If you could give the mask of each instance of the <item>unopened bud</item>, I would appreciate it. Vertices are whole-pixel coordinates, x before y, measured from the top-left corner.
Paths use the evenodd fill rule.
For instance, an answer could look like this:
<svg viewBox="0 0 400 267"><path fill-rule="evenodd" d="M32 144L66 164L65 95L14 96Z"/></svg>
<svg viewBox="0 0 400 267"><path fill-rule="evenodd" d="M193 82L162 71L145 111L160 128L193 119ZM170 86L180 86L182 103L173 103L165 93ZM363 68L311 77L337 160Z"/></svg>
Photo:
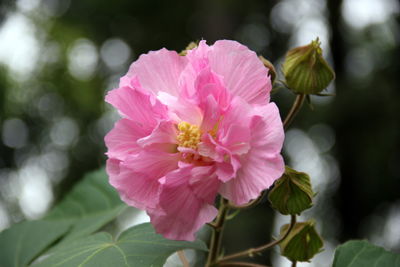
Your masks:
<svg viewBox="0 0 400 267"><path fill-rule="evenodd" d="M334 72L323 57L319 39L319 37L308 45L299 47L289 50L283 64L282 69L288 88L296 93L303 94L315 94L319 93L328 86L335 76Z"/></svg>
<svg viewBox="0 0 400 267"><path fill-rule="evenodd" d="M285 215L292 215L299 214L303 211L311 207L314 194L311 185L309 176L305 173L299 172L286 166L284 175L276 181L271 191L269 192L268 197L270 201L273 208L277 210L281 213Z"/></svg>
<svg viewBox="0 0 400 267"><path fill-rule="evenodd" d="M296 223L291 231L287 237L279 244L281 249L281 254L286 257L292 261L308 261L316 254L320 252L323 246L323 242L321 238L317 232L315 228L315 222L312 220L308 220L310 221ZM289 226L288 224L281 227L281 236L285 234Z"/></svg>

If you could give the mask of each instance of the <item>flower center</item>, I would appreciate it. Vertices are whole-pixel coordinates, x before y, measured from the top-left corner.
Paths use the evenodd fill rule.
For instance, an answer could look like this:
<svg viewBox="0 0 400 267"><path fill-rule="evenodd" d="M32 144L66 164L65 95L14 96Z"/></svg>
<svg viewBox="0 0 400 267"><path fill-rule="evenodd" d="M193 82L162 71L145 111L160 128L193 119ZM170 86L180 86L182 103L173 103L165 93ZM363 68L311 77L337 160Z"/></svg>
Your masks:
<svg viewBox="0 0 400 267"><path fill-rule="evenodd" d="M189 148L196 149L201 137L201 132L198 125L192 125L188 123L183 121L178 124L178 127L179 133L177 137L179 147L185 147Z"/></svg>

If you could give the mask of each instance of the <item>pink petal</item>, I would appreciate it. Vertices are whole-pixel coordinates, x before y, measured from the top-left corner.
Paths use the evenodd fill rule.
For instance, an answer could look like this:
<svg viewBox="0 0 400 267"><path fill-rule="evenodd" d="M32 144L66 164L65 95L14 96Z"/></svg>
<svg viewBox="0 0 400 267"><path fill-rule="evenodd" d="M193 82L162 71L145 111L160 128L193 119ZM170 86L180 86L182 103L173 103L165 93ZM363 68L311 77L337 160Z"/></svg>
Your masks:
<svg viewBox="0 0 400 267"><path fill-rule="evenodd" d="M133 89L135 88L141 90L142 90L139 80L138 81L137 77L129 77L126 75L121 78L120 79L119 87L121 88L124 87L129 87Z"/></svg>
<svg viewBox="0 0 400 267"><path fill-rule="evenodd" d="M262 149L271 156L281 152L284 140L284 131L282 121L280 116L278 107L274 103L270 103L266 105L256 107L254 112L260 115L259 119L262 119L264 123L258 126L259 130L252 132L252 141L251 145Z"/></svg>
<svg viewBox="0 0 400 267"><path fill-rule="evenodd" d="M215 166L200 166L198 167L192 168L191 173L192 176L189 181L190 186L193 191L194 195L212 205L213 204L218 190L220 185L220 181L216 178L214 174L215 170Z"/></svg>
<svg viewBox="0 0 400 267"><path fill-rule="evenodd" d="M269 102L269 93L272 87L270 79L268 76L268 71L264 66L255 53L236 41L223 40L221 41L217 41L212 47L212 49L209 54L209 64L214 72L223 77L223 83L228 90L234 95L239 96L249 103L254 104L264 104Z"/></svg>
<svg viewBox="0 0 400 267"><path fill-rule="evenodd" d="M223 113L227 108L230 102L230 97L229 93L224 86L220 83L220 78L207 67L202 70L197 77L195 84L195 92L193 96L194 100L197 104L203 111L203 121L201 127L203 131L207 131L212 130L214 126L218 123Z"/></svg>
<svg viewBox="0 0 400 267"><path fill-rule="evenodd" d="M141 138L150 134L149 130L144 128L139 124L134 122L127 119L121 119L116 123L114 127L105 137L105 142L108 149L107 155L111 158L116 158L120 160L124 160L128 155L133 153L137 153L142 149L137 145L137 140Z"/></svg>
<svg viewBox="0 0 400 267"><path fill-rule="evenodd" d="M211 70L209 67L205 68L199 73L195 82L195 86L198 100L198 103L201 105L202 100L207 98L210 95L214 97L218 104L224 108L226 108L230 102L230 97L229 93L226 89L221 82L222 77L219 76L213 72Z"/></svg>
<svg viewBox="0 0 400 267"><path fill-rule="evenodd" d="M129 156L126 161L123 162L122 165L133 170L136 173L145 173L153 179L157 179L162 177L166 175L170 172L178 168L178 162L180 158L179 153L168 153L163 151L155 150L143 150L138 154Z"/></svg>
<svg viewBox="0 0 400 267"><path fill-rule="evenodd" d="M225 113L219 125L218 140L222 141L225 143L230 143L229 140L230 137L235 137L235 140L242 139L247 139L249 135L241 131L241 134L236 135L232 135L228 138L229 131L233 127L237 127L250 130L250 126L253 115L254 116L253 112L254 108L242 99L239 97L234 97L230 104L229 108ZM243 135L243 138L239 137Z"/></svg>
<svg viewBox="0 0 400 267"><path fill-rule="evenodd" d="M219 150L225 154L233 155L234 154L238 155L247 153L250 148L250 141L251 131L250 127L253 115L252 112L252 107L249 105L239 97L235 97L231 102L229 107L221 119L218 126L218 131L216 141L210 141L215 143L217 147L219 146L223 148Z"/></svg>
<svg viewBox="0 0 400 267"><path fill-rule="evenodd" d="M120 166L119 166L121 161L117 159L111 158L107 160L106 165L106 171L109 175L109 177L119 175L120 170Z"/></svg>
<svg viewBox="0 0 400 267"><path fill-rule="evenodd" d="M132 64L126 76L131 77L137 77L143 89L153 92L156 96L158 92L166 92L177 97L180 93L179 78L182 71L185 67L187 63L187 58L180 56L174 51L170 51L165 48L157 51L152 51L147 54L141 55L137 61Z"/></svg>
<svg viewBox="0 0 400 267"><path fill-rule="evenodd" d="M115 167L116 161L111 159L107 161L107 170L110 177L110 184L114 186L119 192L123 201L132 206L142 209L155 207L158 201L159 188L160 184L158 180L169 172L177 168L178 167L179 153L172 154L159 151L143 151L138 154L129 156L126 161L119 163L119 169L117 172Z"/></svg>
<svg viewBox="0 0 400 267"><path fill-rule="evenodd" d="M250 200L255 199L260 195L262 191L270 187L274 182L277 179L283 174L284 168L284 163L281 155L277 155L273 158L266 159L263 155L263 151L252 150L242 161L242 166L237 173L236 177L221 186L220 194L231 201L236 205L242 205L248 203Z"/></svg>
<svg viewBox="0 0 400 267"><path fill-rule="evenodd" d="M284 170L284 164L283 159L280 153L282 146L284 135L282 125L277 107L273 104L269 104L258 111L263 113L253 117L250 128L252 134L250 143L251 148L247 155L241 157L241 167L238 171L236 177L222 186L220 192L223 196L232 201L237 205L242 205L259 196L262 191L270 187L276 179L280 177Z"/></svg>
<svg viewBox="0 0 400 267"><path fill-rule="evenodd" d="M116 188L119 193L122 200L127 204L131 206L135 207L139 209L154 208L158 202L158 195L160 183L155 179L153 179L147 175L142 173L136 173L132 170L126 167L122 167L118 175L113 175L112 173L108 173L110 180L110 184Z"/></svg>
<svg viewBox="0 0 400 267"><path fill-rule="evenodd" d="M197 196L197 194L204 196L201 192L207 189L203 188L209 186L211 182L205 177L205 181L201 182L198 178L192 186L189 182L193 178L192 167L188 167L169 173L166 177L165 182L162 186L160 196L160 204L163 212L153 210L149 212L153 224L157 232L164 235L168 239L193 241L195 238L194 234L206 223L212 221L218 213L217 209L207 202L213 196L208 196L206 200ZM214 191L213 198L215 198L216 193Z"/></svg>
<svg viewBox="0 0 400 267"><path fill-rule="evenodd" d="M216 175L217 175L219 180L225 183L226 182L230 180L236 176L236 172L238 168L236 168L229 162L219 162L215 165L217 166ZM237 167L240 167L240 163L239 166Z"/></svg>
<svg viewBox="0 0 400 267"><path fill-rule="evenodd" d="M142 147L151 146L149 145L158 144L176 144L177 142L176 138L177 136L177 129L174 122L169 121L161 121L157 126L152 132L151 134L138 140L137 143Z"/></svg>
<svg viewBox="0 0 400 267"><path fill-rule="evenodd" d="M231 153L234 154L244 154L248 152L250 148L250 133L249 128L234 124L229 127L227 132L226 135L221 138L221 143L228 148Z"/></svg>
<svg viewBox="0 0 400 267"><path fill-rule="evenodd" d="M207 132L213 130L217 125L221 117L222 113L221 109L217 102L213 96L209 95L210 96L206 97L203 103L203 119L201 123L201 127L200 127L203 132Z"/></svg>
<svg viewBox="0 0 400 267"><path fill-rule="evenodd" d="M165 119L167 112L167 108L152 96L144 93L137 89L133 89L129 87L124 87L116 89L109 92L106 97L106 101L111 104L119 110L122 116L130 119L135 122L140 123L143 127L147 127L153 129L156 125L158 120Z"/></svg>
<svg viewBox="0 0 400 267"><path fill-rule="evenodd" d="M208 54L211 48L207 45L205 40L201 40L203 41L200 41L198 47L195 48L189 51L188 52L186 57L195 71L195 72L199 72L203 69L207 67L209 65L208 58Z"/></svg>

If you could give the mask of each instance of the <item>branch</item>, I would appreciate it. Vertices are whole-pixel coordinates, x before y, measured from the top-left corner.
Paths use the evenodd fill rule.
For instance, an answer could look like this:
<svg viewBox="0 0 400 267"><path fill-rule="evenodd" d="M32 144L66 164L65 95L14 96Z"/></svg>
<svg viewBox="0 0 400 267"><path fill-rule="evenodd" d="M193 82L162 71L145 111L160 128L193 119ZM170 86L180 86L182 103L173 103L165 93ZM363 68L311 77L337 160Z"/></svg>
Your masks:
<svg viewBox="0 0 400 267"><path fill-rule="evenodd" d="M190 267L190 265L187 259L186 258L183 250L181 250L177 252L178 255L183 265L183 267Z"/></svg>
<svg viewBox="0 0 400 267"><path fill-rule="evenodd" d="M285 234L279 239L271 242L259 247L255 248L251 248L244 251L229 255L222 258L217 263L221 263L232 259L249 256L250 257L255 254L259 253L276 245L283 241L289 234L293 228L296 222L296 215L291 215L291 219L289 227Z"/></svg>
<svg viewBox="0 0 400 267"><path fill-rule="evenodd" d="M218 216L216 220L212 225L212 231L213 229L210 245L209 253L206 265L207 267L211 266L216 262L219 255L220 248L222 239L222 234L223 228L228 210L229 209L227 200L222 198L220 207L219 208Z"/></svg>
<svg viewBox="0 0 400 267"><path fill-rule="evenodd" d="M244 262L222 262L217 266L222 267L269 267L269 266L252 263Z"/></svg>
<svg viewBox="0 0 400 267"><path fill-rule="evenodd" d="M301 108L306 96L305 94L298 94L288 114L284 120L283 125L285 130L287 129L290 124Z"/></svg>

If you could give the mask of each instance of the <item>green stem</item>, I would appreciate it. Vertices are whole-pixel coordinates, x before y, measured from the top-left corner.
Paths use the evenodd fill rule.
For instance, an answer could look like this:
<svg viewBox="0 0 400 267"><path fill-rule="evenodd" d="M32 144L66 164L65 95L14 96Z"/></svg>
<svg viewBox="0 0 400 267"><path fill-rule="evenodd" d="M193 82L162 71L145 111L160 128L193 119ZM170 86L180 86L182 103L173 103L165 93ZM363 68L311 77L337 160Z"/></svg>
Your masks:
<svg viewBox="0 0 400 267"><path fill-rule="evenodd" d="M294 226L296 222L296 215L291 215L291 219L289 227L285 234L279 239L271 242L259 247L255 248L251 248L244 251L232 254L224 257L217 261L220 263L237 258L244 257L250 257L254 255L270 248L278 244L284 240L290 233Z"/></svg>
<svg viewBox="0 0 400 267"><path fill-rule="evenodd" d="M252 263L244 262L221 262L223 263L219 263L218 267L269 267L269 266Z"/></svg>
<svg viewBox="0 0 400 267"><path fill-rule="evenodd" d="M297 114L301 108L303 104L306 97L306 95L304 94L298 94L288 114L284 120L283 125L285 130L286 130Z"/></svg>
<svg viewBox="0 0 400 267"><path fill-rule="evenodd" d="M206 265L208 267L210 267L214 265L217 261L220 251L223 229L228 210L229 209L227 200L222 198L221 203L219 208L219 212L216 220L214 224L213 222L212 233L211 242L210 242L208 259Z"/></svg>

